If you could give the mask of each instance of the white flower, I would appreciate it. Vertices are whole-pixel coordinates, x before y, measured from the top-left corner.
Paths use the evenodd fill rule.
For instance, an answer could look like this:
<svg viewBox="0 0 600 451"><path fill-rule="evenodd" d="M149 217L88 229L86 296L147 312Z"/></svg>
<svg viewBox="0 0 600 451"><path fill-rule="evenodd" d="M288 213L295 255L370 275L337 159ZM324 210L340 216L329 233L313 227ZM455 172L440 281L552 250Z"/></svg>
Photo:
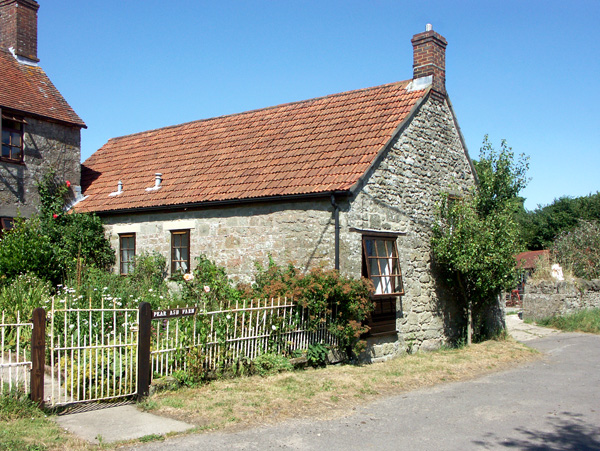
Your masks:
<svg viewBox="0 0 600 451"><path fill-rule="evenodd" d="M208 286L204 286L204 291L207 293L211 292L210 291L210 287Z"/></svg>
<svg viewBox="0 0 600 451"><path fill-rule="evenodd" d="M187 273L183 275L183 279L188 282L193 280L194 279L194 275L191 273Z"/></svg>
<svg viewBox="0 0 600 451"><path fill-rule="evenodd" d="M274 325L272 325L272 330L276 330L278 328Z"/></svg>
<svg viewBox="0 0 600 451"><path fill-rule="evenodd" d="M108 290L108 287L104 287L103 289L104 291Z"/></svg>
<svg viewBox="0 0 600 451"><path fill-rule="evenodd" d="M153 292L153 289L151 288L147 291L152 292Z"/></svg>

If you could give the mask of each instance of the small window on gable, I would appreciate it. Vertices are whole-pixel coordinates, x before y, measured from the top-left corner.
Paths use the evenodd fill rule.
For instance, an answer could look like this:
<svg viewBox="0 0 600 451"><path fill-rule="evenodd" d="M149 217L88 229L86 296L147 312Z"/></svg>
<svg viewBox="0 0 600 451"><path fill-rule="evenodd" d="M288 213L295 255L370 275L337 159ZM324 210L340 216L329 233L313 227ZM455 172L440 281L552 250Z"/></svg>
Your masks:
<svg viewBox="0 0 600 451"><path fill-rule="evenodd" d="M171 232L171 274L174 275L178 273L184 274L189 272L190 268L190 230L177 230Z"/></svg>
<svg viewBox="0 0 600 451"><path fill-rule="evenodd" d="M23 162L23 122L18 120L13 120L2 117L2 146L0 156L1 160L19 163Z"/></svg>
<svg viewBox="0 0 600 451"><path fill-rule="evenodd" d="M120 254L120 275L127 275L133 273L135 260L135 233L130 233L126 234L119 234Z"/></svg>

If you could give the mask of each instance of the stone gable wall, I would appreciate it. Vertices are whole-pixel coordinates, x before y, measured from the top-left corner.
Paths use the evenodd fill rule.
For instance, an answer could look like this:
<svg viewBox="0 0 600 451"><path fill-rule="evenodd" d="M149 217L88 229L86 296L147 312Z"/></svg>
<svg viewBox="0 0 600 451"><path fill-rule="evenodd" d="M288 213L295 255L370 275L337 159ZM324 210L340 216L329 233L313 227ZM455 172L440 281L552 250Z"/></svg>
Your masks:
<svg viewBox="0 0 600 451"><path fill-rule="evenodd" d="M422 107L411 123L391 145L387 156L368 176L367 180L352 203L346 217L347 223L343 230L353 227L359 229L402 232L397 241L405 293L398 301L397 336L379 337L372 342L370 359L375 360L383 359L399 352L435 349L457 334L458 326L455 318L459 317L453 297L435 275L432 266L430 248L431 229L441 192L462 194L474 184L473 173L448 106L445 102L429 100ZM342 240L349 248L348 252L352 256L353 272L360 272L361 256L361 233L354 233L351 237L342 235Z"/></svg>
<svg viewBox="0 0 600 451"><path fill-rule="evenodd" d="M17 164L0 161L0 216L13 217L21 216L28 217L35 213L39 204L39 198L36 185L51 168L55 169L57 174L61 179L70 181L73 188L80 183L80 128L30 118L26 118L27 123L24 127L24 164Z"/></svg>
<svg viewBox="0 0 600 451"><path fill-rule="evenodd" d="M454 302L446 289L440 285L432 272L429 243L436 205L440 192L462 192L474 183L472 170L446 102L428 100L401 134L389 146L380 163L374 166L351 199L335 199L340 208L340 270L343 275L360 278L362 269L362 229L403 232L397 241L406 295L397 300L399 333L373 338L368 360L381 360L403 352L437 348L456 332ZM334 209L329 198L283 203L261 203L173 212L113 216L105 218L106 229L114 249L119 249L119 233L136 233L136 252L158 251L170 259L170 230L190 229L192 266L194 258L203 254L225 268L230 276L240 281L249 282L254 272L254 261L266 262L270 254L278 264L293 263L304 270L320 265L333 269L335 253Z"/></svg>
<svg viewBox="0 0 600 451"><path fill-rule="evenodd" d="M523 318L534 320L555 316L560 316L574 313L583 309L600 308L600 279L592 280L576 279L572 281L555 282L551 281L531 282L526 285L526 293L523 297Z"/></svg>

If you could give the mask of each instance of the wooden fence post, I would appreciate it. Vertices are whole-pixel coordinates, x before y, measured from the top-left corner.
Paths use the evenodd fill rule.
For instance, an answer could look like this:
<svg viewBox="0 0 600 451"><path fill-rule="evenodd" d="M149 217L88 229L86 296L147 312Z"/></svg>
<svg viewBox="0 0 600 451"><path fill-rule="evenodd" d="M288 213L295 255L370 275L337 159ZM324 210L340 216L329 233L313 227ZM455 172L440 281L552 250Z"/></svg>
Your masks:
<svg viewBox="0 0 600 451"><path fill-rule="evenodd" d="M32 363L30 379L30 395L32 400L43 407L44 399L44 381L45 359L45 342L46 314L45 309L40 307L33 310L33 326L31 346L31 359Z"/></svg>
<svg viewBox="0 0 600 451"><path fill-rule="evenodd" d="M139 305L139 320L138 343L137 388L138 399L148 396L149 392L150 378L150 354L151 332L151 325L152 313L151 304L144 302Z"/></svg>

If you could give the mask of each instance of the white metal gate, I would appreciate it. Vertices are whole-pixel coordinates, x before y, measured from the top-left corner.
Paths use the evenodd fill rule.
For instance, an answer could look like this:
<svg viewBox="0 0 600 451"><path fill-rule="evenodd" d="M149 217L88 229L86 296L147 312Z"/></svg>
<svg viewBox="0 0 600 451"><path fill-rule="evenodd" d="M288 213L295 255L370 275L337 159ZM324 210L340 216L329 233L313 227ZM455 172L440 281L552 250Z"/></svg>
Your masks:
<svg viewBox="0 0 600 451"><path fill-rule="evenodd" d="M58 308L53 301L49 316L50 323L49 338L49 349L51 374L50 393L44 394L51 407L75 403L113 399L135 395L137 390L138 320L138 310L117 308L115 304L109 307L81 309L67 308Z"/></svg>

